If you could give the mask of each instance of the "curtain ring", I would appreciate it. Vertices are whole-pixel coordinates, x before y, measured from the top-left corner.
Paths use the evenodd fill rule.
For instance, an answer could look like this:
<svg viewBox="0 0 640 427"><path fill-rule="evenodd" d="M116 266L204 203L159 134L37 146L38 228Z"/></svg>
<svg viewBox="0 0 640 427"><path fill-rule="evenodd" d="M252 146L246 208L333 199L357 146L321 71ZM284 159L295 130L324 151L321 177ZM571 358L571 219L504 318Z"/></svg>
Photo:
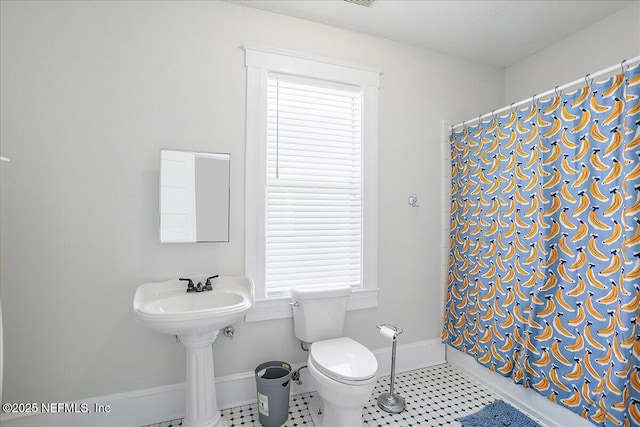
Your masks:
<svg viewBox="0 0 640 427"><path fill-rule="evenodd" d="M559 97L561 96L561 91L559 95L558 90L559 86L556 86L554 89L556 96Z"/></svg>
<svg viewBox="0 0 640 427"><path fill-rule="evenodd" d="M511 103L510 108L511 112L514 113L515 113L514 104L515 103Z"/></svg>
<svg viewBox="0 0 640 427"><path fill-rule="evenodd" d="M585 76L585 83L590 89L591 87L591 83L589 83L588 78L590 75L590 73L587 73ZM590 81L593 82L593 79Z"/></svg>
<svg viewBox="0 0 640 427"><path fill-rule="evenodd" d="M621 62L621 71L623 75L625 74L624 65L627 60L625 59L624 58Z"/></svg>

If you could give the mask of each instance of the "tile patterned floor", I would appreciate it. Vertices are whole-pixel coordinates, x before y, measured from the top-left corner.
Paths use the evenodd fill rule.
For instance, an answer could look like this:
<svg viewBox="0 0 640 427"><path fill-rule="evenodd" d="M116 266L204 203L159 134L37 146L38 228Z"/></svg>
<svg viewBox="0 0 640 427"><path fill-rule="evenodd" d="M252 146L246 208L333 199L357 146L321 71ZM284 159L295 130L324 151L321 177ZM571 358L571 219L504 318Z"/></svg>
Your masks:
<svg viewBox="0 0 640 427"><path fill-rule="evenodd" d="M475 412L487 404L497 400L498 396L474 380L448 365L444 364L398 374L394 383L395 393L405 398L407 406L405 411L399 414L390 414L378 409L376 399L380 394L389 390L389 376L379 378L369 403L365 407L363 413L363 424L368 427L379 426L447 426L458 427L462 426L455 419ZM221 410L223 417L234 427L260 427L257 404ZM314 426L306 404L315 393L307 393L291 397L288 420L283 426ZM170 427L181 426L183 420L173 420L145 427Z"/></svg>

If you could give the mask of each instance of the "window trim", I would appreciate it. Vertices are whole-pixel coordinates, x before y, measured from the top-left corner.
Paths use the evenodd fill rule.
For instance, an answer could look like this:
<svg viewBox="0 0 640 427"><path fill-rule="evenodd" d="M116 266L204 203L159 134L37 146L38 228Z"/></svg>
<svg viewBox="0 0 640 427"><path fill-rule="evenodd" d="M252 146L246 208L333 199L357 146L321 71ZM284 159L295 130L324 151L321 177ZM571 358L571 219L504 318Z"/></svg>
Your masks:
<svg viewBox="0 0 640 427"><path fill-rule="evenodd" d="M354 291L348 305L348 311L376 307L378 303L377 270L378 220L378 96L380 69L281 49L272 48L245 43L241 46L245 51L245 65L247 69L247 104L245 170L245 274L253 278L256 298L255 305L246 315L246 322L292 317L292 312L288 297L266 298L264 262L265 258L264 235L267 132L267 120L265 112L267 108L267 78L270 72L330 81L361 87L363 103L362 115L363 119L362 137L365 142L362 147L363 157L363 187L362 191L363 231L362 276L363 288Z"/></svg>

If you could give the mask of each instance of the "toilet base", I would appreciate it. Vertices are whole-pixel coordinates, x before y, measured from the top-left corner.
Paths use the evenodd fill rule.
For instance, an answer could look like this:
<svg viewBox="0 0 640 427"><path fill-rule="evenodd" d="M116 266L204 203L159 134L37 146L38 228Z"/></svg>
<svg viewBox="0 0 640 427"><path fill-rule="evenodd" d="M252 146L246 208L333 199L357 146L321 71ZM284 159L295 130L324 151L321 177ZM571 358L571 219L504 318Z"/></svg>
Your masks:
<svg viewBox="0 0 640 427"><path fill-rule="evenodd" d="M310 413L314 426L318 427L322 425L323 417L324 419L322 412L320 408L321 404L321 400L317 394L316 396L312 397L308 405L308 409Z"/></svg>
<svg viewBox="0 0 640 427"><path fill-rule="evenodd" d="M361 426L363 425L362 416L362 410L356 411L348 411L340 410L336 411L335 408L327 407L323 403L319 395L315 395L311 400L308 405L311 417L315 427L350 427Z"/></svg>
<svg viewBox="0 0 640 427"><path fill-rule="evenodd" d="M315 366L313 359L309 357L307 364L311 379L315 386L317 393L312 399L309 405L310 411L315 427L349 427L362 426L362 416L363 408L370 398L376 383L375 376L356 385L351 385L338 382L322 374Z"/></svg>

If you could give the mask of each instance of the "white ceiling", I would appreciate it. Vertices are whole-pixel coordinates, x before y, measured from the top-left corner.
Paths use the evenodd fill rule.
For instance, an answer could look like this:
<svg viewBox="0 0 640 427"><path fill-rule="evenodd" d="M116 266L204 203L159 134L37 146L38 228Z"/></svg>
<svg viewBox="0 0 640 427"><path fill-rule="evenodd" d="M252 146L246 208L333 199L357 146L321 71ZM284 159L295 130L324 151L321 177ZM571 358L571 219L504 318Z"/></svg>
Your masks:
<svg viewBox="0 0 640 427"><path fill-rule="evenodd" d="M505 67L513 64L581 30L629 5L634 1L598 0L542 0L517 1L475 0L460 1L454 0L429 1L425 0L376 0L371 7L365 7L340 0L227 0L232 3L269 11L402 42L468 59Z"/></svg>

